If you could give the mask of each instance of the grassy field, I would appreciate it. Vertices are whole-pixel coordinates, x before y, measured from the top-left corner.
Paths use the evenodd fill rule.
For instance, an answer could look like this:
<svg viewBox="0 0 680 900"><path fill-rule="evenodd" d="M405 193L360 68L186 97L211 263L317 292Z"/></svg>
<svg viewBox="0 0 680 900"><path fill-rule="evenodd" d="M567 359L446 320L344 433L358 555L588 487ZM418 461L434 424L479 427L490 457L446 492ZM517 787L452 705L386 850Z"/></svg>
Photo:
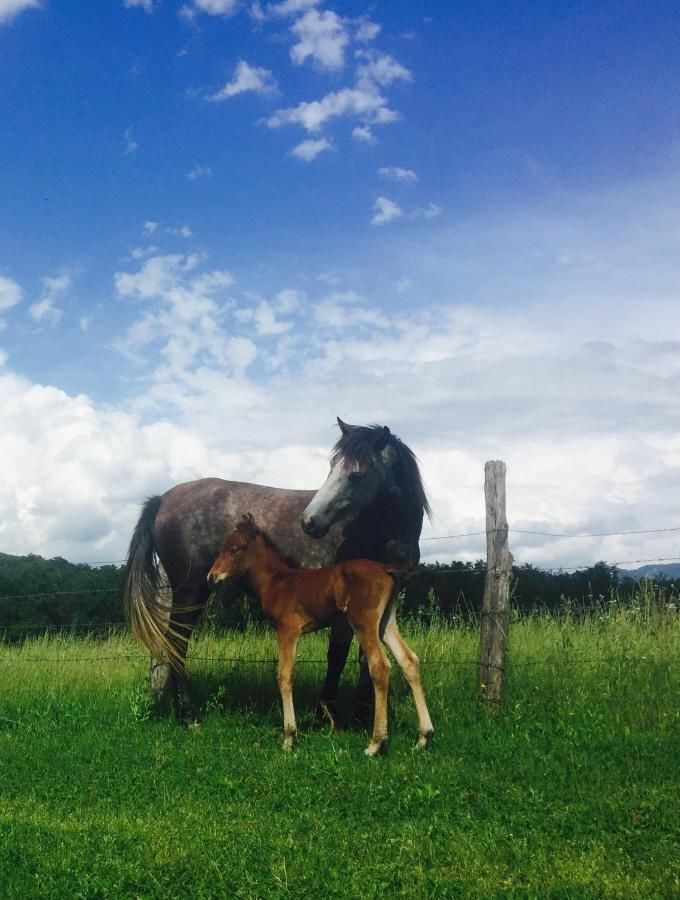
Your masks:
<svg viewBox="0 0 680 900"><path fill-rule="evenodd" d="M113 635L107 640L46 637L0 648L0 896L5 897L192 897L445 897L666 898L680 895L680 625L676 612L621 611L614 606L584 623L538 617L513 623L507 703L495 721L479 709L475 686L478 633L467 628L412 629L408 635L420 657L436 734L431 750L414 753L415 713L402 676L393 668L390 747L387 756L370 761L362 755L367 735L356 730L331 734L311 721L327 643L323 634L302 640L295 687L301 740L292 756L281 752L272 635L255 632L230 636L203 635L195 644L191 672L205 718L201 730L184 730L151 714L146 691L147 661L127 636ZM355 663L347 669L340 704L348 713Z"/></svg>

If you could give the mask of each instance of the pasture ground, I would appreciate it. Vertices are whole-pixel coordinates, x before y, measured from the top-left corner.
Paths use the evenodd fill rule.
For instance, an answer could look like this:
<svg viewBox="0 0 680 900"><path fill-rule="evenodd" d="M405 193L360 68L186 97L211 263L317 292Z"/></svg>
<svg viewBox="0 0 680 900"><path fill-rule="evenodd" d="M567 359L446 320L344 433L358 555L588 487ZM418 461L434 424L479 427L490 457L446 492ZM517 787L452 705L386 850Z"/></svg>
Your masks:
<svg viewBox="0 0 680 900"><path fill-rule="evenodd" d="M327 644L323 633L302 640L295 692L301 737L292 756L280 751L280 717L271 634L204 635L194 644L191 671L206 716L201 730L183 730L168 719L152 717L146 693L147 662L128 636L113 634L107 639L43 637L0 649L0 894L5 898L149 898L408 897L667 898L680 895L680 623L676 612L622 611L613 606L584 623L539 617L513 623L507 702L495 721L479 708L475 690L478 632L469 628L413 628L406 633L420 657L436 735L431 751L414 752L415 712L402 677L393 667L390 747L386 758L364 759L365 733L354 731L331 734L311 721ZM348 711L356 662L343 680L342 706Z"/></svg>

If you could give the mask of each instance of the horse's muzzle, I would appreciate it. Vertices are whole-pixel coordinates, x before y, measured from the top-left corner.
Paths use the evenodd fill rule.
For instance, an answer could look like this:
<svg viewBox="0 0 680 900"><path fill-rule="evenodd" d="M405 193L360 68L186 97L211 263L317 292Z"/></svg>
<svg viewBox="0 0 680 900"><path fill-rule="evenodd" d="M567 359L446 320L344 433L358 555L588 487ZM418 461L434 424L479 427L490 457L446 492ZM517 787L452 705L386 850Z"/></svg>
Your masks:
<svg viewBox="0 0 680 900"><path fill-rule="evenodd" d="M329 530L328 526L324 527L319 525L313 516L303 515L300 520L301 527L305 534L314 538L321 538L325 536Z"/></svg>

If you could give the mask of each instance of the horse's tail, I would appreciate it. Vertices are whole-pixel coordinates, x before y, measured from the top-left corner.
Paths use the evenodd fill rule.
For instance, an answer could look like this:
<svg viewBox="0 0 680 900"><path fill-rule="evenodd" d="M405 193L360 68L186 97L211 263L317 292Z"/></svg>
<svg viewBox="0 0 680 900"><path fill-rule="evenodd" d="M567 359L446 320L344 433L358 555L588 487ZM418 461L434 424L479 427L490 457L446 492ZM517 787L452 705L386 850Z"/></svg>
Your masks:
<svg viewBox="0 0 680 900"><path fill-rule="evenodd" d="M140 642L157 660L170 663L176 668L183 668L184 657L179 653L175 639L187 639L171 621L172 591L164 570L157 556L154 535L154 525L161 501L160 495L147 498L133 533L125 567L123 585L123 603L127 621L134 635Z"/></svg>

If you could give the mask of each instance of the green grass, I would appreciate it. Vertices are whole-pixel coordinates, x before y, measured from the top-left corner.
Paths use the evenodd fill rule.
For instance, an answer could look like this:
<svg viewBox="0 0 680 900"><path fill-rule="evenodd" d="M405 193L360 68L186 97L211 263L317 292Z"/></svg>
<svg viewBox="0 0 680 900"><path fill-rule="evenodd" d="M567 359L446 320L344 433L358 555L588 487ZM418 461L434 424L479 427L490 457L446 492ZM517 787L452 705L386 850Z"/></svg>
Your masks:
<svg viewBox="0 0 680 900"><path fill-rule="evenodd" d="M203 635L193 647L192 678L206 718L200 731L185 730L151 714L146 692L147 662L127 636L113 635L107 640L46 637L0 648L0 896L5 897L244 897L445 897L666 898L680 895L679 839L680 751L680 625L676 613L611 609L583 623L539 617L513 623L507 699L496 719L480 709L475 688L478 632L467 628L410 629L408 637L421 658L427 696L437 733L431 750L415 753L415 712L402 677L393 669L388 756L373 761L363 757L366 735L355 730L331 735L311 721L327 646L323 633L302 640L295 693L301 736L292 756L280 751L280 710L274 674L275 645L271 634ZM340 706L348 713L355 662L344 680Z"/></svg>

